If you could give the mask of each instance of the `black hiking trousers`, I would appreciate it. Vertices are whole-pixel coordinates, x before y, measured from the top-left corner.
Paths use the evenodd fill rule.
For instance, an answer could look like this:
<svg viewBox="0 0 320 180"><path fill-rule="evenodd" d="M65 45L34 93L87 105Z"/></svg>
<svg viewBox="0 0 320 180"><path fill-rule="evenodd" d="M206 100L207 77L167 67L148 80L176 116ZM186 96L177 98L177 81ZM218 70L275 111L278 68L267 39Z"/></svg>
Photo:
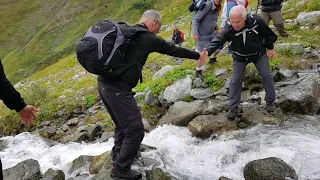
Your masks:
<svg viewBox="0 0 320 180"><path fill-rule="evenodd" d="M144 127L142 122L142 118L140 110L133 96L134 94L131 90L130 86L121 81L119 84L115 83L110 83L98 81L98 86L99 94L115 125L114 146L112 149L112 153L114 160L113 167L118 171L122 172L126 172L131 169L131 165L136 157L141 143L143 139L144 135Z"/></svg>
<svg viewBox="0 0 320 180"><path fill-rule="evenodd" d="M0 158L0 169L1 167L0 176L0 180L3 180L3 176L2 163Z"/></svg>

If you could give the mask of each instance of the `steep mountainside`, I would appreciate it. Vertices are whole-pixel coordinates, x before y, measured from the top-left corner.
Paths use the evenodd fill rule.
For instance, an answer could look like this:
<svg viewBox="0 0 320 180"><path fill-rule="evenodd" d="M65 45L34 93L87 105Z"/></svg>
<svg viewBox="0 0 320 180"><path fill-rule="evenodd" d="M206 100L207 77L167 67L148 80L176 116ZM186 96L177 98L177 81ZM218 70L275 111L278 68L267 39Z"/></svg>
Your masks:
<svg viewBox="0 0 320 180"><path fill-rule="evenodd" d="M37 0L2 0L0 3L0 29L1 33L0 40L0 57L4 59L4 64L7 74L13 82L17 82L22 79L56 62L64 56L69 54L74 53L76 43L90 25L100 20L108 17L117 20L122 20L134 23L138 21L143 10L152 8L160 10L168 8L170 4L176 7L170 16L179 16L179 6L186 7L189 1L185 0L177 0L173 1L165 0L127 0L123 1L109 0L94 0L90 1L82 0L49 0L45 1ZM186 8L183 13L187 12Z"/></svg>

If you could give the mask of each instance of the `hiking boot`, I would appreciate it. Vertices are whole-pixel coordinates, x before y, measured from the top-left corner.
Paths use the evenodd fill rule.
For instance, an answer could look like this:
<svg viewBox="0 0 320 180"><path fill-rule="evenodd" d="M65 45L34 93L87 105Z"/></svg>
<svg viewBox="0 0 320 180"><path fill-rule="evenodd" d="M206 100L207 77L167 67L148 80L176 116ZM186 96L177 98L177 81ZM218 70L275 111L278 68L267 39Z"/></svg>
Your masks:
<svg viewBox="0 0 320 180"><path fill-rule="evenodd" d="M238 113L237 109L229 109L229 110L226 115L225 115L227 119L232 120L236 119L236 118L238 114Z"/></svg>
<svg viewBox="0 0 320 180"><path fill-rule="evenodd" d="M267 102L267 104L265 108L266 111L270 113L271 112L273 112L276 108L274 103L272 102Z"/></svg>
<svg viewBox="0 0 320 180"><path fill-rule="evenodd" d="M217 58L215 57L211 57L208 63L211 64L213 64L217 62Z"/></svg>
<svg viewBox="0 0 320 180"><path fill-rule="evenodd" d="M196 70L196 77L201 79L203 82L205 78L203 75L201 70Z"/></svg>
<svg viewBox="0 0 320 180"><path fill-rule="evenodd" d="M140 172L132 170L126 172L122 172L118 171L113 167L115 166L112 166L112 170L110 174L110 177L115 180L123 180L121 179L128 180L138 180L142 178L142 174Z"/></svg>

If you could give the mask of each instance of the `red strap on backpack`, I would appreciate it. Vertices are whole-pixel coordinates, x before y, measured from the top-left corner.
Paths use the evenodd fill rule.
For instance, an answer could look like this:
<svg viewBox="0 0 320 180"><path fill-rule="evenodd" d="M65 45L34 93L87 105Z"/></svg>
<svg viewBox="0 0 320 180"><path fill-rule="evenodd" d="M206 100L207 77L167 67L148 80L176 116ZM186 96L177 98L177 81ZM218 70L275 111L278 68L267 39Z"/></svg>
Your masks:
<svg viewBox="0 0 320 180"><path fill-rule="evenodd" d="M182 42L184 42L185 38L184 40L184 33L179 29L178 28L179 34L180 32Z"/></svg>

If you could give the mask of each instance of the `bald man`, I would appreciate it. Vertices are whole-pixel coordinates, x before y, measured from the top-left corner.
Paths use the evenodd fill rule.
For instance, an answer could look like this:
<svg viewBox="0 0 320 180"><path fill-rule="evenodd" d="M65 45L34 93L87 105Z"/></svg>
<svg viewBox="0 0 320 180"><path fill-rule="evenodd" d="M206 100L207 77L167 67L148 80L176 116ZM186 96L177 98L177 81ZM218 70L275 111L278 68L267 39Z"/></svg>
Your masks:
<svg viewBox="0 0 320 180"><path fill-rule="evenodd" d="M221 33L206 46L209 56L227 41L230 42L230 47L232 51L233 65L233 69L231 81L229 87L229 110L226 116L229 119L236 119L238 112L238 105L240 104L243 81L246 65L253 62L263 80L266 95L265 99L267 104L265 109L269 112L275 111L275 107L274 103L275 99L275 91L273 78L270 71L270 67L268 59L268 55L272 60L275 56L274 43L277 39L276 35L260 17L255 15L247 15L245 8L240 5L236 5L230 11L230 25L227 25Z"/></svg>

